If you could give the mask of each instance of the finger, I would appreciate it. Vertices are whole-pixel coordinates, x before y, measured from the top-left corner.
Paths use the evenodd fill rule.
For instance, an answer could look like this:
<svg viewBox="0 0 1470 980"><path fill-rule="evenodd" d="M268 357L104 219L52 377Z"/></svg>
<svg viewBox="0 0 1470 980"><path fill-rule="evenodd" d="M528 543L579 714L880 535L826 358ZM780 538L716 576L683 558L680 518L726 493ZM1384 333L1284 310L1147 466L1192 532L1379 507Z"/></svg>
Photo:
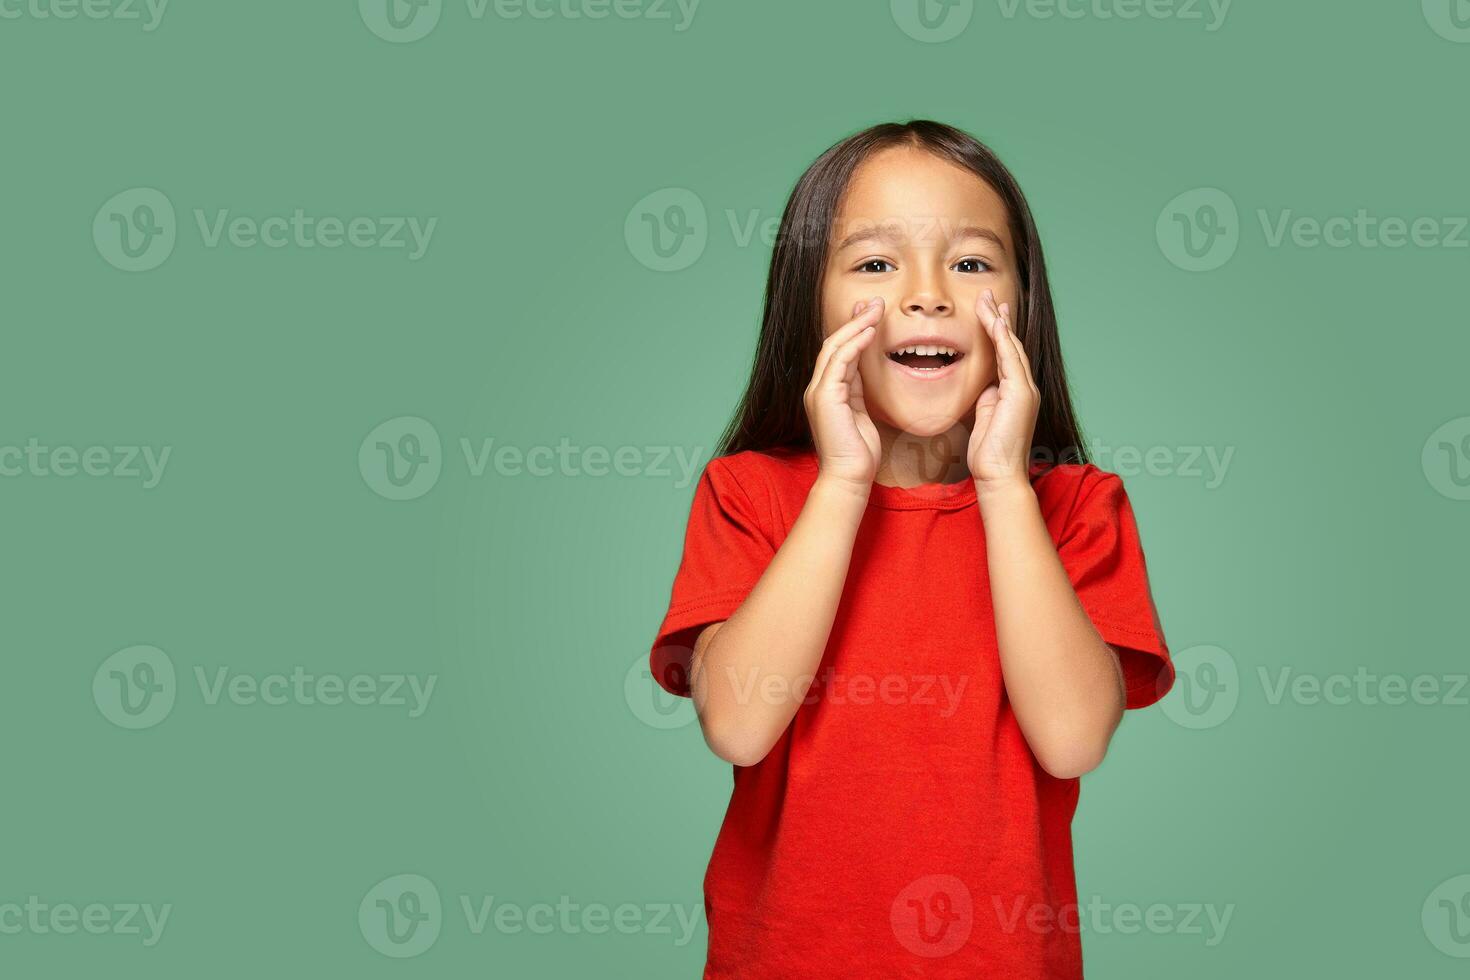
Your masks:
<svg viewBox="0 0 1470 980"><path fill-rule="evenodd" d="M982 292L977 301L977 309L984 328L994 347L997 372L1001 378L1006 378L1009 366L1001 348L1003 337L1001 330L1002 313L992 290L987 289Z"/></svg>
<svg viewBox="0 0 1470 980"><path fill-rule="evenodd" d="M851 382L857 373L857 358L878 334L877 326L866 326L845 344L835 350L822 370L822 377L817 382L816 401L831 401L832 404L847 404L851 397Z"/></svg>
<svg viewBox="0 0 1470 980"><path fill-rule="evenodd" d="M1025 347L1015 332L1008 303L1002 303L999 308L1006 333L1016 351L1018 361L1021 367L1023 377L1028 385L1035 390L1036 385Z"/></svg>
<svg viewBox="0 0 1470 980"><path fill-rule="evenodd" d="M818 391L828 390L845 398L847 394L841 391L842 387L849 385L857 370L857 360L860 355L872 342L876 334L876 325L871 325L864 328L833 352L826 363L818 385Z"/></svg>
<svg viewBox="0 0 1470 980"><path fill-rule="evenodd" d="M815 385L815 379L821 376L833 352L869 325L875 325L881 317L884 304L881 297L875 297L866 304L859 304L862 308L855 314L854 318L827 337L823 343L813 370L813 388Z"/></svg>
<svg viewBox="0 0 1470 980"><path fill-rule="evenodd" d="M977 298L976 311L988 336L992 333L994 321L998 316L998 309L995 304L993 292L989 289L984 289Z"/></svg>
<svg viewBox="0 0 1470 980"><path fill-rule="evenodd" d="M1008 312L1001 312L1002 307L997 307L994 342L996 346L998 374L1001 381L1011 385L1018 384L1028 386L1032 385L1023 347L1014 333Z"/></svg>
<svg viewBox="0 0 1470 980"><path fill-rule="evenodd" d="M1014 350L1006 341L1002 322L1003 318L991 290L985 289L977 301L977 309L994 348L997 374L1000 381L1009 381L1020 368L1014 364Z"/></svg>
<svg viewBox="0 0 1470 980"><path fill-rule="evenodd" d="M834 352L854 336L868 326L873 325L874 309L866 305L856 317L825 338L819 350L807 391L816 390Z"/></svg>
<svg viewBox="0 0 1470 980"><path fill-rule="evenodd" d="M835 352L828 360L812 394L812 405L818 409L822 406L844 406L851 409L854 379L858 376L857 359L876 334L876 328L870 327L864 329Z"/></svg>

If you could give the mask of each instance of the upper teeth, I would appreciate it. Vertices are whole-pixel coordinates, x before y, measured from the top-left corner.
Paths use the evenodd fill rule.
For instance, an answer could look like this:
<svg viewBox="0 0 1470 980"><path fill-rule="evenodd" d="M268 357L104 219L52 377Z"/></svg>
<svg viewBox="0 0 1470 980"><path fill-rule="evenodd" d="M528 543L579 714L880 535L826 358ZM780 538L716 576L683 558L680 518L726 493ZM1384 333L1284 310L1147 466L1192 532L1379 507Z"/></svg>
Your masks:
<svg viewBox="0 0 1470 980"><path fill-rule="evenodd" d="M898 355L911 354L932 356L941 355L954 355L958 352L953 347L928 345L918 345L896 350L891 352Z"/></svg>

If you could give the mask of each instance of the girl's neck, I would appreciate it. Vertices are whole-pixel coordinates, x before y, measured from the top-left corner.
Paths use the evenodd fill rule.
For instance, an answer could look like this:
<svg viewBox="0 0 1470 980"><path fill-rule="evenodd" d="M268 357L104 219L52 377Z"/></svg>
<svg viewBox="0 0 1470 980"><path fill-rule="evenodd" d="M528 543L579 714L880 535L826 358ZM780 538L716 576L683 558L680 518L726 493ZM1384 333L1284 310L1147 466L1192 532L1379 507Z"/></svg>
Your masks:
<svg viewBox="0 0 1470 980"><path fill-rule="evenodd" d="M874 420L881 443L880 458L875 482L887 486L910 487L923 484L956 483L970 477L967 462L967 450L970 430L959 422L945 432L932 436L918 436Z"/></svg>

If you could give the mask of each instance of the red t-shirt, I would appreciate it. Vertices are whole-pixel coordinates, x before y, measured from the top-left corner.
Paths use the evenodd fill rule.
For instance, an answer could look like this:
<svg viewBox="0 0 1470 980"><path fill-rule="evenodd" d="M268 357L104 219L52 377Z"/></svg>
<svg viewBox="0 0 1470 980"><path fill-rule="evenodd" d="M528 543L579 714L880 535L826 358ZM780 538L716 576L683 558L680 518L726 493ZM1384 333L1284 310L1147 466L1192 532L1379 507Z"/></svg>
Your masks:
<svg viewBox="0 0 1470 980"><path fill-rule="evenodd" d="M1023 736L1004 690L996 642L983 527L972 480L904 489L874 484L855 543L848 575L816 680L785 733L759 764L734 768L734 791L703 882L709 939L705 978L767 980L826 978L1039 978L1077 980L1083 976L1070 831L1080 781L1052 777L1038 765ZM652 674L667 691L688 697L688 659L698 630L735 612L789 532L817 475L816 456L810 451L744 452L711 460L697 485L669 608L651 652ZM1090 464L1071 463L1032 476L1042 514L1080 602L1103 639L1122 648L1129 709L1149 705L1165 694L1175 677L1149 587L1138 531L1121 478Z"/></svg>

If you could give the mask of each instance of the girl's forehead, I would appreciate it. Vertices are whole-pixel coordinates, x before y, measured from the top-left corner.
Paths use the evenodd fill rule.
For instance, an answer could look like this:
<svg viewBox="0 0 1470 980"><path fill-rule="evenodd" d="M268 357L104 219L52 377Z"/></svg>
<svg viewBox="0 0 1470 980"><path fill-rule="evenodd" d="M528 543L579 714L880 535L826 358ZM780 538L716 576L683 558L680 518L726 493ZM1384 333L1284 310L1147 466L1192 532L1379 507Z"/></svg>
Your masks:
<svg viewBox="0 0 1470 980"><path fill-rule="evenodd" d="M961 166L928 153L905 147L879 151L859 165L843 194L834 217L833 238L834 245L857 233L877 229L885 238L911 242L919 239L952 238L963 229L988 228L1007 241L1009 224L1006 206L997 192L982 178Z"/></svg>

